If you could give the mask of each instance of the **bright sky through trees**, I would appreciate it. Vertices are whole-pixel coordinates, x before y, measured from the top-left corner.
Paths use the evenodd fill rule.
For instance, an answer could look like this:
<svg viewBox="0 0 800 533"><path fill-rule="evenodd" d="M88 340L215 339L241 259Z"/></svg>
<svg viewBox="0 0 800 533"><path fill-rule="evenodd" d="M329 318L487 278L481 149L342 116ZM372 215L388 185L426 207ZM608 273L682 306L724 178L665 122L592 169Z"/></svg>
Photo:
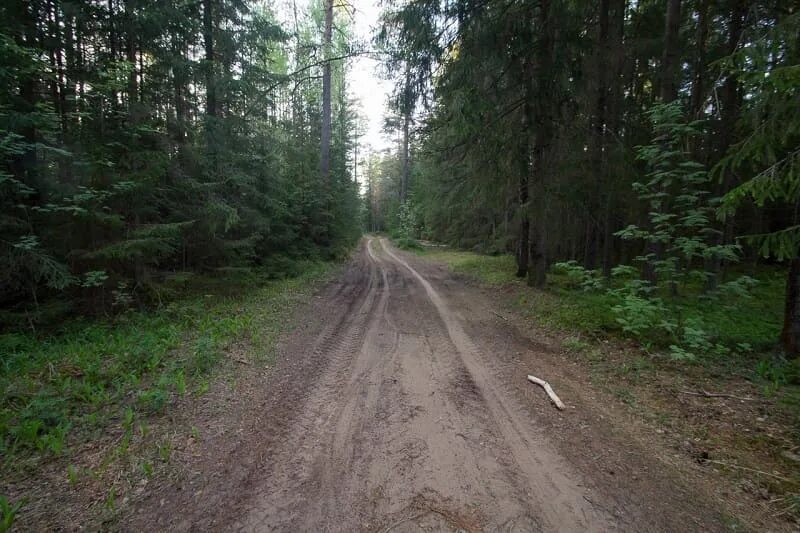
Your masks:
<svg viewBox="0 0 800 533"><path fill-rule="evenodd" d="M348 76L349 90L353 97L360 102L359 106L364 123L359 127L363 133L362 143L365 155L368 147L378 150L391 146L393 141L382 132L387 99L391 91L392 82L381 78L378 71L379 61L374 57L360 56L352 59ZM354 0L349 3L348 9L352 14L354 38L356 42L372 50L372 33L379 22L380 8L378 0ZM295 3L299 13L307 11L311 2L307 0L281 0L275 8L280 20L290 21Z"/></svg>

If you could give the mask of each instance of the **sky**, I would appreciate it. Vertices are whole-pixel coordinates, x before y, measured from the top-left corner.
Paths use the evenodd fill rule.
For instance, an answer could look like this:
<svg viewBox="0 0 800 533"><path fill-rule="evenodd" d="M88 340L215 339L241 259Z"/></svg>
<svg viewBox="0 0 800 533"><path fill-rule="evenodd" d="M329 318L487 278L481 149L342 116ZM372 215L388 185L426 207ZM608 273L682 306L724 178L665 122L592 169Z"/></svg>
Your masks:
<svg viewBox="0 0 800 533"><path fill-rule="evenodd" d="M382 131L383 122L387 100L392 90L392 82L382 78L378 71L378 61L370 57L360 56L351 60L351 67L348 73L349 89L352 97L360 102L360 111L366 123L360 125L363 135L360 148L359 161L368 150L377 151L390 147L393 143ZM354 36L357 41L371 46L373 32L379 24L380 0L348 0L349 10L352 14ZM278 0L275 7L279 17L283 16L288 20L291 15L294 1L296 1L298 11L306 11L309 0Z"/></svg>
<svg viewBox="0 0 800 533"><path fill-rule="evenodd" d="M369 57L359 57L354 60L349 74L350 84L350 90L353 96L361 102L362 112L366 120L365 135L362 141L365 145L369 144L376 151L390 146L391 142L382 132L383 119L386 109L387 100L392 90L392 82L381 78L377 70L378 61ZM378 0L351 0L351 5L355 6L354 21L354 29L357 39L366 42L371 42L372 33L378 25L380 9Z"/></svg>

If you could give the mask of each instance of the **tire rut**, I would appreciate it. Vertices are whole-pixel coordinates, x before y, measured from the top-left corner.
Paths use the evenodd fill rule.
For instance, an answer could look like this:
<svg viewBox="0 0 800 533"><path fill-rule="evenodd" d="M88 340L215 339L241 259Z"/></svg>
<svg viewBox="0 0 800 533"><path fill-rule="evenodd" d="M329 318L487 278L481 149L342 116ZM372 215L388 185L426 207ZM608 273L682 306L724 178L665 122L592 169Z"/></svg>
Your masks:
<svg viewBox="0 0 800 533"><path fill-rule="evenodd" d="M588 490L579 473L566 462L538 427L535 414L525 409L504 379L483 336L473 342L468 324L428 279L382 239L368 238L337 281L330 284L307 309L308 330L294 332L281 347L281 359L275 373L260 385L264 395L238 414L240 430L223 437L216 465L206 465L206 485L194 496L177 491L166 500L184 512L158 519L159 525L171 530L308 531L602 531L628 528L606 512L605 497Z"/></svg>

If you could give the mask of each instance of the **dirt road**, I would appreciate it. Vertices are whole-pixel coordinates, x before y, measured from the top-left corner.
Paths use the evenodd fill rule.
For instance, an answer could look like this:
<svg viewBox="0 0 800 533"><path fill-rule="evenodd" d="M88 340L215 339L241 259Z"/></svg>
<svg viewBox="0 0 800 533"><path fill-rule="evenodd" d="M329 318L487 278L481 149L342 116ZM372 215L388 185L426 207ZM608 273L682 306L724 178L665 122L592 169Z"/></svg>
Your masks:
<svg viewBox="0 0 800 533"><path fill-rule="evenodd" d="M258 383L241 384L245 399L209 423L207 444L188 467L192 474L151 494L121 526L130 530L355 531L570 531L723 529L723 519L675 476L653 464L647 453L599 422L599 411L589 412L562 388L568 410L557 413L539 388L525 381L526 370L534 373L539 346L494 314L487 299L443 270L393 248L385 239L370 237L338 279L325 287L298 319L298 327L282 342L278 367Z"/></svg>

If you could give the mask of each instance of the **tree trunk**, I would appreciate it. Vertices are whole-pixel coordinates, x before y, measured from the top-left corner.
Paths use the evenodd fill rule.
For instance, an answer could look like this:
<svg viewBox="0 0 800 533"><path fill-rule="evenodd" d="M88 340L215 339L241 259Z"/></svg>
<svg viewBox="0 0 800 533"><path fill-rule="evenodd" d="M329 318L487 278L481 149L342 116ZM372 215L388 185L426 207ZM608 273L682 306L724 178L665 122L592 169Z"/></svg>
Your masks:
<svg viewBox="0 0 800 533"><path fill-rule="evenodd" d="M734 141L735 128L740 112L742 97L738 81L737 75L731 74L725 78L719 97L720 105L720 118L718 134L716 136L716 153L712 155L715 163L725 156ZM737 0L733 9L730 13L728 38L725 52L728 56L736 52L739 46L748 5L744 0ZM723 268L723 261L718 257L712 257L707 266L707 281L705 289L709 291L716 290ZM715 194L721 197L733 187L736 177L730 169L717 184ZM728 217L723 225L721 234L716 239L717 244L732 241L734 229L732 217Z"/></svg>
<svg viewBox="0 0 800 533"><path fill-rule="evenodd" d="M552 108L555 104L553 92L553 48L554 44L553 31L554 22L550 9L550 0L540 0L537 25L541 30L536 56L536 74L534 78L536 87L534 104L532 108L535 127L529 133L533 140L529 186L533 191L537 204L543 208L544 184L546 180L545 174L547 166L545 160L548 156L553 132ZM539 288L545 284L547 264L546 253L544 244L546 239L544 214L540 211L540 220L536 221L534 229L531 233L529 250L530 258L530 267L528 273L528 284Z"/></svg>
<svg viewBox="0 0 800 533"><path fill-rule="evenodd" d="M665 26L661 66L660 87L659 95L662 103L670 103L678 98L680 55L678 37L680 22L681 0L668 0L665 21ZM643 266L643 278L653 285L657 284L658 278L653 261L648 261ZM647 244L647 254L655 257L656 261L663 259L664 253L664 247L662 243L651 243ZM665 192L662 187L661 192Z"/></svg>
<svg viewBox="0 0 800 533"><path fill-rule="evenodd" d="M522 278L526 277L528 273L530 225L528 200L529 200L528 180L529 166L528 142L526 141L521 143L523 148L520 155L521 171L518 187L518 198L520 214L520 223L519 227L516 254L517 271L516 276ZM526 137L520 136L523 140Z"/></svg>
<svg viewBox="0 0 800 533"><path fill-rule="evenodd" d="M206 68L206 115L213 118L217 116L217 100L215 71L214 26L213 0L203 0L203 34Z"/></svg>
<svg viewBox="0 0 800 533"><path fill-rule="evenodd" d="M134 114L139 111L134 111L135 105L138 100L137 63L136 62L136 38L135 17L133 11L132 0L126 0L125 5L126 33L125 45L126 47L126 60L130 65L130 71L128 79L128 97L129 113L134 112Z"/></svg>
<svg viewBox="0 0 800 533"><path fill-rule="evenodd" d="M186 138L186 116L187 112L186 91L186 85L185 66L182 64L173 66L173 83L175 114L176 121L174 135L174 139L180 153ZM179 57L182 63L184 58L177 43L177 36L172 36L175 40L173 44L176 57Z"/></svg>
<svg viewBox="0 0 800 533"><path fill-rule="evenodd" d="M787 279L784 316L784 323L781 335L781 341L784 352L788 357L795 358L800 355L800 258L796 258L791 261Z"/></svg>
<svg viewBox="0 0 800 533"><path fill-rule="evenodd" d="M115 13L114 0L108 0L107 4L108 12L108 27L109 34L108 41L110 62L117 62L117 44L118 38L116 24L116 17ZM113 113L117 108L117 94L116 90L112 88L110 92L110 107Z"/></svg>
<svg viewBox="0 0 800 533"><path fill-rule="evenodd" d="M679 82L679 68L680 64L678 35L679 33L681 13L681 0L668 0L665 25L664 44L661 66L661 87L660 93L661 101L665 103L671 102L677 98Z"/></svg>
<svg viewBox="0 0 800 533"><path fill-rule="evenodd" d="M528 59L522 58L520 62L521 80L524 85L526 94L521 122L521 131L518 137L518 152L519 173L517 195L520 221L518 230L516 251L517 277L524 278L528 274L530 255L529 251L530 241L530 213L529 198L530 156L531 145L530 136L533 129L533 120L532 101L535 97L533 89L533 73Z"/></svg>
<svg viewBox="0 0 800 533"><path fill-rule="evenodd" d="M407 199L409 184L409 173L410 169L409 152L409 139L411 116L411 103L410 70L406 62L405 73L405 80L402 106L403 120L403 135L402 158L401 191L401 203L405 203Z"/></svg>
<svg viewBox="0 0 800 533"><path fill-rule="evenodd" d="M213 0L203 0L203 41L205 56L206 98L205 133L206 151L212 172L216 173L218 166L218 160L216 134L218 126L217 122L218 110L216 76L216 68Z"/></svg>
<svg viewBox="0 0 800 533"><path fill-rule="evenodd" d="M690 111L693 118L697 119L701 118L704 113L705 80L706 68L706 50L708 34L708 15L710 0L702 0L698 8L697 13L696 51L696 55L694 63L694 75L692 83L690 105Z"/></svg>
<svg viewBox="0 0 800 533"><path fill-rule="evenodd" d="M596 84L594 96L593 129L590 158L594 175L594 187L592 211L596 213L604 213L604 196L609 194L607 179L607 148L606 143L607 133L606 129L609 85L608 74L610 59L609 22L610 0L601 0L599 10L597 43L594 57L595 79ZM601 248L603 225L599 217L589 216L587 226L587 234L584 266L588 269L595 269L598 258L602 252Z"/></svg>
<svg viewBox="0 0 800 533"><path fill-rule="evenodd" d="M608 85L608 94L607 98L605 147L607 152L605 157L607 186L614 191L616 170L612 170L612 153L616 153L616 149L620 139L623 105L623 72L625 57L624 39L625 19L627 0L611 0L610 8L609 37L609 68L613 78ZM616 196L610 192L605 195L605 202L602 215L602 270L607 277L611 276L613 245L614 239L613 235L614 227L612 217L616 207L614 200Z"/></svg>
<svg viewBox="0 0 800 533"><path fill-rule="evenodd" d="M36 146L38 134L33 122L21 124L19 131L25 141L25 145L21 153L14 155L11 165L12 171L16 178L39 192L37 151ZM35 1L21 7L21 30L17 36L17 44L34 49L39 45L36 27L39 5ZM21 109L28 113L32 113L36 111L38 100L38 78L32 74L21 76L19 95L23 103Z"/></svg>
<svg viewBox="0 0 800 533"><path fill-rule="evenodd" d="M326 188L330 188L330 153L331 131L331 66L330 62L331 54L333 16L333 0L325 0L325 16L323 42L323 49L322 102L321 147L321 152L320 165L323 184Z"/></svg>

